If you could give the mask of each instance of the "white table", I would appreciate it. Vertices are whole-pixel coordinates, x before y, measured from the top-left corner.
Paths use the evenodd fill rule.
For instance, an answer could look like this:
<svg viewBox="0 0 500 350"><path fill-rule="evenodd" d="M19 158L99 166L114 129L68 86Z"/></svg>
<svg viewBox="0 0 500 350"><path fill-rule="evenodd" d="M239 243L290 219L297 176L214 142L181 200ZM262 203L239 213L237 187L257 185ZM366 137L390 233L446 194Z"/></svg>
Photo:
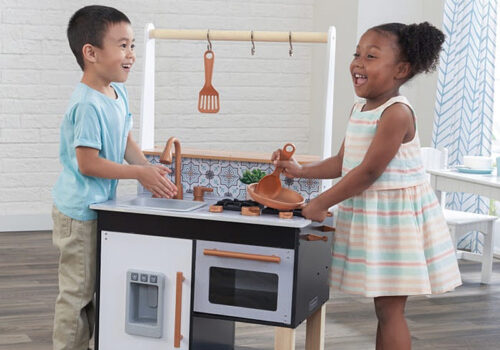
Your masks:
<svg viewBox="0 0 500 350"><path fill-rule="evenodd" d="M431 176L430 180L433 188L440 199L440 192L460 192L476 194L500 201L500 177L497 177L495 170L492 174L485 175L461 173L455 170L432 170L428 169L427 171ZM495 256L500 256L500 234L499 219L494 227L495 236L493 240Z"/></svg>
<svg viewBox="0 0 500 350"><path fill-rule="evenodd" d="M496 172L486 175L471 174L461 173L455 170L429 170L426 171L431 175L431 185L436 192L462 192L476 194L500 201L500 177L497 177Z"/></svg>

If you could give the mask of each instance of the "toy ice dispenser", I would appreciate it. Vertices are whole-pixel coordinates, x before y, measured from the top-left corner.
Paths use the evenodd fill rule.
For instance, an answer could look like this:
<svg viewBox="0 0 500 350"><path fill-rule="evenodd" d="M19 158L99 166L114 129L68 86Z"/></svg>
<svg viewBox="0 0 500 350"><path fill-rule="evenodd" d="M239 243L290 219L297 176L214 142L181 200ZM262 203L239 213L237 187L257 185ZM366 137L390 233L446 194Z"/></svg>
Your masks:
<svg viewBox="0 0 500 350"><path fill-rule="evenodd" d="M134 270L127 270L127 284L125 330L127 334L156 338L162 338L163 320L163 312L165 276L161 273L157 272Z"/></svg>

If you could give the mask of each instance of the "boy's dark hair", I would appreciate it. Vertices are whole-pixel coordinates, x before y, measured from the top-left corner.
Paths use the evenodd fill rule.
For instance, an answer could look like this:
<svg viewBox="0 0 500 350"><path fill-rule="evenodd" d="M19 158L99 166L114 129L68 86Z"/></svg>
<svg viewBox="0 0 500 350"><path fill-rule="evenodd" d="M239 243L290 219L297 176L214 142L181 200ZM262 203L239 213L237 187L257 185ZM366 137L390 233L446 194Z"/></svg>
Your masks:
<svg viewBox="0 0 500 350"><path fill-rule="evenodd" d="M445 38L443 32L427 22L417 24L412 24L408 25L400 23L388 23L373 27L371 30L384 33L394 34L397 38L402 60L410 63L411 68L408 80L417 74L424 72L431 72L435 70L439 59L439 54Z"/></svg>
<svg viewBox="0 0 500 350"><path fill-rule="evenodd" d="M110 24L114 24L122 22L131 23L128 17L120 11L111 7L95 5L83 7L74 13L69 22L67 30L67 35L71 50L75 56L78 64L84 71L84 65L82 49L85 44L89 44L101 48L103 38Z"/></svg>

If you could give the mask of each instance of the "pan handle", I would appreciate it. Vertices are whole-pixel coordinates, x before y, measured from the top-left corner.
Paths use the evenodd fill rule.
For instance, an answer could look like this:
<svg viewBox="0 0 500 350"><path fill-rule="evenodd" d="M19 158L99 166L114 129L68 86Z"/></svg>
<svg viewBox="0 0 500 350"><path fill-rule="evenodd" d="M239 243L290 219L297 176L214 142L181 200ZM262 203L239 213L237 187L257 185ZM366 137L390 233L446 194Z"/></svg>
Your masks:
<svg viewBox="0 0 500 350"><path fill-rule="evenodd" d="M302 210L307 204L305 203L300 204L297 208L297 209L301 209ZM332 217L333 215L333 213L329 211L327 211L326 217Z"/></svg>
<svg viewBox="0 0 500 350"><path fill-rule="evenodd" d="M296 149L295 145L291 143L286 143L280 152L280 160L289 160L293 155Z"/></svg>

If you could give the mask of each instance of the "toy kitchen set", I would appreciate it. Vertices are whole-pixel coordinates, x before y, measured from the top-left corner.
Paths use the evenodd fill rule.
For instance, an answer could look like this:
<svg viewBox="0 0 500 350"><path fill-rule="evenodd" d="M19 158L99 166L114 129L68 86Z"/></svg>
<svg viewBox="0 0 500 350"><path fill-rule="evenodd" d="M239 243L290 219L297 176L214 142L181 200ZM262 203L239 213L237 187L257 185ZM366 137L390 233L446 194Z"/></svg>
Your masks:
<svg viewBox="0 0 500 350"><path fill-rule="evenodd" d="M97 307L95 341L95 350L179 349L216 350L240 349L235 343L235 322L248 322L276 327L275 349L294 349L295 328L307 319L306 350L323 349L325 304L329 297L328 277L331 262L332 218L316 224L302 217L300 208L304 201L314 197L330 184L326 181L282 178L277 185L280 191L298 196L299 202L284 208L248 195L257 187L247 187L238 180L245 170L258 168L268 173L275 168L269 162L270 154L181 149L181 137L169 139L165 148L154 148L154 39L206 40L207 31L155 29L150 23L146 28L146 48L141 120L141 146L151 163L171 163L175 157L174 171L170 175L178 190L177 199L154 198L140 186L137 195L90 206L98 212L97 282L96 293ZM328 77L324 137L323 157L330 156L332 123L335 32L333 26L328 33L293 33L293 42L324 43L328 45L327 65ZM292 42L292 32L252 32L210 31L210 40L221 40ZM321 159L315 156L294 156L298 161L304 163Z"/></svg>

